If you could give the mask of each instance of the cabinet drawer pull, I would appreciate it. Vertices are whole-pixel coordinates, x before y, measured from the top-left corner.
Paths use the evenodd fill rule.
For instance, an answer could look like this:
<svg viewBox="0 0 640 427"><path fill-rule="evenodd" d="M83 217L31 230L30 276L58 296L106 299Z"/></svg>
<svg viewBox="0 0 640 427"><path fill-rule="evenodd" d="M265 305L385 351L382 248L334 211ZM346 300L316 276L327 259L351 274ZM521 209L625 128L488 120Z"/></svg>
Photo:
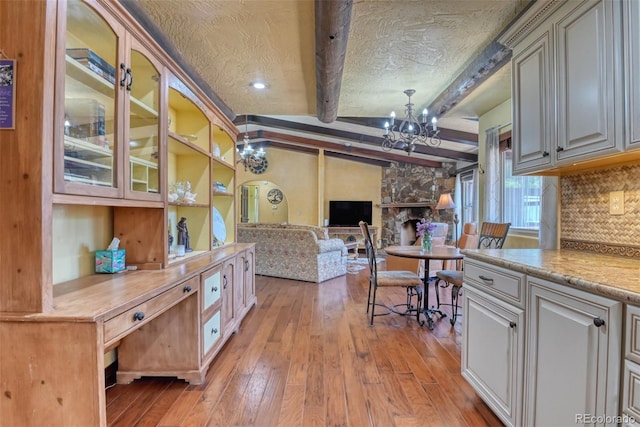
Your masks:
<svg viewBox="0 0 640 427"><path fill-rule="evenodd" d="M558 146L556 149L557 152L560 152L564 150L564 147L562 147Z"/></svg>
<svg viewBox="0 0 640 427"><path fill-rule="evenodd" d="M223 278L223 289L226 289L228 284L228 281L226 275L224 275Z"/></svg>
<svg viewBox="0 0 640 427"><path fill-rule="evenodd" d="M217 334L218 333L218 329L216 328L212 328L211 333L211 335Z"/></svg>
<svg viewBox="0 0 640 427"><path fill-rule="evenodd" d="M594 325L599 328L605 324L605 321L602 319L598 317L595 317L593 321Z"/></svg>
<svg viewBox="0 0 640 427"><path fill-rule="evenodd" d="M216 292L218 291L218 287L212 287L211 290L211 292Z"/></svg>
<svg viewBox="0 0 640 427"><path fill-rule="evenodd" d="M512 328L515 328L517 326L516 322L510 321L509 325L511 329Z"/></svg>
<svg viewBox="0 0 640 427"><path fill-rule="evenodd" d="M144 312L134 312L133 316L133 320L135 321L139 321L143 320L145 316Z"/></svg>
<svg viewBox="0 0 640 427"><path fill-rule="evenodd" d="M545 150L542 154L543 157L545 157L549 156L550 153L546 151Z"/></svg>
<svg viewBox="0 0 640 427"><path fill-rule="evenodd" d="M482 275L479 275L479 278L484 281L489 283L493 283L494 281L493 279Z"/></svg>
<svg viewBox="0 0 640 427"><path fill-rule="evenodd" d="M191 286L187 285L183 288L183 292L186 293L191 291L192 290Z"/></svg>

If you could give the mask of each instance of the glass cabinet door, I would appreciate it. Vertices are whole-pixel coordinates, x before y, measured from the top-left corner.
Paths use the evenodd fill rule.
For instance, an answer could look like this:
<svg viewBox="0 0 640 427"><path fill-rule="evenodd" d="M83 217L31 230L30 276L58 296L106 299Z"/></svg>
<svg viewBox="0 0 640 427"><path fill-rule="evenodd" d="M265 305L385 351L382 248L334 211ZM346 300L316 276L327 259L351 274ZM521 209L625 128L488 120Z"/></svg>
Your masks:
<svg viewBox="0 0 640 427"><path fill-rule="evenodd" d="M120 196L117 175L117 153L118 147L116 93L118 86L116 65L118 61L118 32L93 8L78 0L69 0L66 5L66 24L64 94L64 142L56 153L56 165L58 169L63 168L63 173L56 171L56 191L79 194L91 194L111 196ZM93 186L93 190L87 190L87 186Z"/></svg>
<svg viewBox="0 0 640 427"><path fill-rule="evenodd" d="M159 136L160 125L159 120L159 112L161 77L159 67L154 65L143 52L134 48L130 54L131 71L126 83L126 89L129 93L129 102L128 115L129 131L127 136L129 165L126 194L130 197L146 199L161 199L160 189L159 160L160 155Z"/></svg>

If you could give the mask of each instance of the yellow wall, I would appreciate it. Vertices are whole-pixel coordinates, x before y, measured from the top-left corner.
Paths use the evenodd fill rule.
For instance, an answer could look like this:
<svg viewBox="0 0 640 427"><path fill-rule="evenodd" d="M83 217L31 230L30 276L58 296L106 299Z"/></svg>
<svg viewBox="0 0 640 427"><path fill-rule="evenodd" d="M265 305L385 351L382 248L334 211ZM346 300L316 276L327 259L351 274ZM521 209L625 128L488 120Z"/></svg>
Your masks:
<svg viewBox="0 0 640 427"><path fill-rule="evenodd" d="M381 226L381 209L374 206L380 204L382 167L330 157L325 157L323 162L319 162L318 154L297 152L268 147L265 152L269 163L267 170L259 176L239 167L237 173L238 192L241 184L251 181L267 181L272 183L283 191L288 203L288 222L292 224L323 225L323 219L328 218L329 200L372 200L374 207L373 216L373 226ZM324 177L324 182L319 186L319 177ZM318 192L322 186L325 192L319 196Z"/></svg>
<svg viewBox="0 0 640 427"><path fill-rule="evenodd" d="M479 145L478 160L482 169L486 168L485 164L486 130L496 126L509 125L500 128L500 133L508 132L511 128L511 98L483 115L479 119L479 130L478 137ZM504 248L539 248L539 239L535 237L513 235L511 232L505 243ZM478 208L479 216L479 223L483 222L484 202L484 189L485 183L483 174L479 174L479 194L479 204Z"/></svg>
<svg viewBox="0 0 640 427"><path fill-rule="evenodd" d="M381 203L381 190L382 168L378 166L331 157L325 157L325 163L326 167L325 178L324 212L324 218L328 219L329 211L329 200L342 200L373 201L373 209L372 226L381 227L381 215L382 209L376 206Z"/></svg>
<svg viewBox="0 0 640 427"><path fill-rule="evenodd" d="M53 283L55 284L85 276L95 272L95 251L105 249L113 238L113 219L111 207L64 205L53 205Z"/></svg>

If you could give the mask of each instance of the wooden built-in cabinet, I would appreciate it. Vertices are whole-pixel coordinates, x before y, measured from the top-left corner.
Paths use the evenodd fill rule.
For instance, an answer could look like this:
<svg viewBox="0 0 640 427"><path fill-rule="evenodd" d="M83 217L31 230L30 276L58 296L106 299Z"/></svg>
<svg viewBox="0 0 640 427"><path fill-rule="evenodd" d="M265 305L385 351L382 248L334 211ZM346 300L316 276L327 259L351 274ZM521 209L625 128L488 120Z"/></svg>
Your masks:
<svg viewBox="0 0 640 427"><path fill-rule="evenodd" d="M254 274L254 245L235 242L235 141L238 132L232 122L131 17L121 3L108 0L49 0L41 2L0 2L0 15L13 17L3 24L3 33L10 35L2 51L18 61L16 129L3 134L5 155L0 157L0 201L11 207L1 231L18 237L11 239L11 250L2 252L0 292L0 343L12 343L0 346L1 425L106 425L105 353L117 354L117 382L128 383L142 376L172 376L200 385L213 359L256 302ZM138 271L93 275L93 250L105 248L113 236L120 238L120 248L126 250L126 266L136 266ZM177 257L177 222L184 217L188 228L191 251ZM173 198L176 182L189 183L192 200Z"/></svg>
<svg viewBox="0 0 640 427"><path fill-rule="evenodd" d="M513 126L514 174L560 174L566 171L595 164L605 159L609 164L635 158L633 153L622 155L631 148L638 135L637 95L633 95L639 70L637 56L638 43L633 34L637 21L637 4L605 0L586 0L562 2L544 1L529 9L521 19L502 36L501 41L512 48L512 118ZM621 31L623 20L627 23L628 31Z"/></svg>

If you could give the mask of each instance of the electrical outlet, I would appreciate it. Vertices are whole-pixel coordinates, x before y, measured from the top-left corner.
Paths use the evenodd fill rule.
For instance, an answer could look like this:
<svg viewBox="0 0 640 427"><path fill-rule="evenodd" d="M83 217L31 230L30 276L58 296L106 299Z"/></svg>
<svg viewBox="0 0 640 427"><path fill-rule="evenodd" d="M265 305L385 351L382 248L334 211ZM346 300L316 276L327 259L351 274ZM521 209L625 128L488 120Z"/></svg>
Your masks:
<svg viewBox="0 0 640 427"><path fill-rule="evenodd" d="M624 191L614 191L610 193L610 215L624 215Z"/></svg>

